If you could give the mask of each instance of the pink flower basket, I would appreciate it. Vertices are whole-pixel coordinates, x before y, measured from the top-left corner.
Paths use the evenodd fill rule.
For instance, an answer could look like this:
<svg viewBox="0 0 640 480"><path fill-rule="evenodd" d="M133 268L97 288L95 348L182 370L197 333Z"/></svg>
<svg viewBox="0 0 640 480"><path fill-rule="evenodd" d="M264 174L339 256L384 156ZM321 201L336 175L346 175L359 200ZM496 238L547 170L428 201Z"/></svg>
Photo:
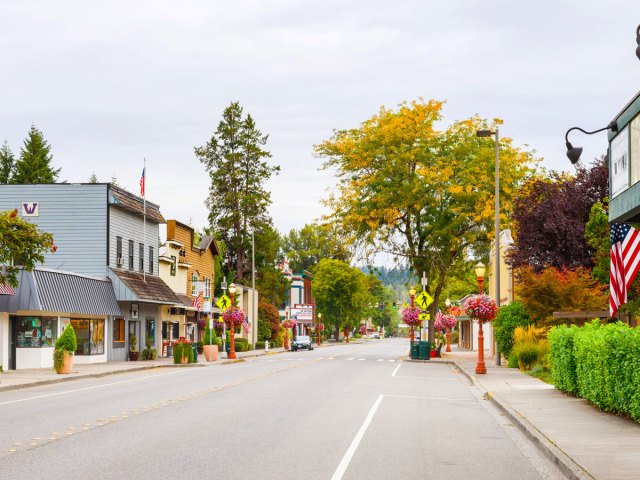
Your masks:
<svg viewBox="0 0 640 480"><path fill-rule="evenodd" d="M477 320L481 322L490 322L496 319L498 311L495 301L487 295L481 294L477 295L474 295L465 300L463 307L469 317Z"/></svg>

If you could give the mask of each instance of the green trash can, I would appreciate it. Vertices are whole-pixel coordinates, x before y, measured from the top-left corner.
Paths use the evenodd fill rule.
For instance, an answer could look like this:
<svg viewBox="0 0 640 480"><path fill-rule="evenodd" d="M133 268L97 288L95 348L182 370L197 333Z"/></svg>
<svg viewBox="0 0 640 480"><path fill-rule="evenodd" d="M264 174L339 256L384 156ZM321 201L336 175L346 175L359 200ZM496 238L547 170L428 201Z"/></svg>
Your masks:
<svg viewBox="0 0 640 480"><path fill-rule="evenodd" d="M430 342L428 341L420 341L419 344L419 359L422 360L429 360L430 358Z"/></svg>
<svg viewBox="0 0 640 480"><path fill-rule="evenodd" d="M195 341L192 345L193 349L194 363L198 363L198 359L197 344Z"/></svg>
<svg viewBox="0 0 640 480"><path fill-rule="evenodd" d="M419 355L419 343L414 341L414 342L410 344L410 358L413 359L418 359Z"/></svg>

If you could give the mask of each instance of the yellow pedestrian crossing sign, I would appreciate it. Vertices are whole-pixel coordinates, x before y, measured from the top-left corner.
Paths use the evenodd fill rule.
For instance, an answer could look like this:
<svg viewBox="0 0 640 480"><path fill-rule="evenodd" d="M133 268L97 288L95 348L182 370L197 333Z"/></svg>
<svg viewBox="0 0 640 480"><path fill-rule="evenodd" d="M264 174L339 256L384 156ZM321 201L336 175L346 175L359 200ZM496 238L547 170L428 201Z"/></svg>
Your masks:
<svg viewBox="0 0 640 480"><path fill-rule="evenodd" d="M402 305L402 307L406 309L409 306L407 302L404 302Z"/></svg>
<svg viewBox="0 0 640 480"><path fill-rule="evenodd" d="M419 314L419 320L430 320L430 314L426 313L423 313Z"/></svg>
<svg viewBox="0 0 640 480"><path fill-rule="evenodd" d="M231 306L231 301L229 297L225 294L223 294L216 302L216 304L223 312Z"/></svg>
<svg viewBox="0 0 640 480"><path fill-rule="evenodd" d="M422 291L415 299L415 304L424 310L428 308L428 307L434 300L426 291Z"/></svg>

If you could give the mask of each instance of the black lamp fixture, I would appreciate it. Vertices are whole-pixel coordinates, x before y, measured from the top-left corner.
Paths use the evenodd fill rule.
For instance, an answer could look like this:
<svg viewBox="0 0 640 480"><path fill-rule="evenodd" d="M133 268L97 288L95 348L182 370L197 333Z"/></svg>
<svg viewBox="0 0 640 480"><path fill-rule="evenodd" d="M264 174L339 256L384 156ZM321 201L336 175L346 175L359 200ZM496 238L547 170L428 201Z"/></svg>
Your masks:
<svg viewBox="0 0 640 480"><path fill-rule="evenodd" d="M636 32L636 41L638 45L638 46L636 49L636 55L640 60L640 25L639 25Z"/></svg>
<svg viewBox="0 0 640 480"><path fill-rule="evenodd" d="M565 139L567 150L566 155L574 166L578 162L582 153L583 149L582 147L573 147L571 143L568 140L568 134L574 130L578 130L588 135L590 135L607 130L610 130L615 133L618 129L616 121L614 120L607 126L590 132L583 129L579 127L573 127L568 130L565 135Z"/></svg>

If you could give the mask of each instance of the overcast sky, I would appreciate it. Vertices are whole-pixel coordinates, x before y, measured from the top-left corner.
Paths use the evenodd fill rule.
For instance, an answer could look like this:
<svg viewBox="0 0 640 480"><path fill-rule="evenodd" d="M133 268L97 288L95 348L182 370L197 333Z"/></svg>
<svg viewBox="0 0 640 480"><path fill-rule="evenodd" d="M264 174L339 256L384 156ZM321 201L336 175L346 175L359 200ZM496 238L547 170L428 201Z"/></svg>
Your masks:
<svg viewBox="0 0 640 480"><path fill-rule="evenodd" d="M62 168L61 180L86 183L94 171L101 182L116 176L120 185L136 193L145 156L147 160L147 199L159 204L164 215L201 227L206 224L208 178L192 149L205 144L217 126L224 108L237 99L255 119L260 130L270 135L267 148L283 171L270 182L273 201L271 213L277 228L284 232L311 222L323 212L320 201L334 182L329 173L317 171L321 161L312 155L312 146L329 137L333 129L356 127L384 105L391 106L420 97L446 100L445 124L477 113L486 118L501 118L506 122L500 133L513 137L516 144L535 150L548 168L572 170L565 156L564 132L573 125L589 130L604 127L639 89L640 63L635 54L635 34L640 18L639 0L520 1L458 0L380 1L226 0L190 1L56 1L0 0L0 141L7 140L16 155L32 122L41 130L52 147L54 165ZM574 131L571 142L584 147L583 159L589 160L606 152L605 133L588 137Z"/></svg>

